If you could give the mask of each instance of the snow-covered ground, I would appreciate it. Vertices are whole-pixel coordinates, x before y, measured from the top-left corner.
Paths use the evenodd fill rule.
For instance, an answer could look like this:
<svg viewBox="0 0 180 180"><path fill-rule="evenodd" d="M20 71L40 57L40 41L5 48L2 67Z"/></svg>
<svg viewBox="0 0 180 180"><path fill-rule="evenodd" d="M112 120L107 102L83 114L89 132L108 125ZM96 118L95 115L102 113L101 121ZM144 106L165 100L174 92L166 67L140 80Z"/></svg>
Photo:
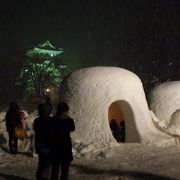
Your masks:
<svg viewBox="0 0 180 180"><path fill-rule="evenodd" d="M116 143L110 144L94 144L84 145L77 141L73 143L73 147L74 161L73 161L70 169L69 178L71 180L96 180L96 179L100 180L109 179L107 180L132 179L180 179L180 145L165 147L150 146L134 143L136 144L120 144ZM35 174L37 166L37 157L32 158L28 154L28 143L24 141L25 142L20 142L20 152L16 155L12 155L8 153L7 144L7 135L5 126L5 122L3 121L5 113L1 113L0 116L0 161L0 180L8 179L9 180L31 180L35 179Z"/></svg>

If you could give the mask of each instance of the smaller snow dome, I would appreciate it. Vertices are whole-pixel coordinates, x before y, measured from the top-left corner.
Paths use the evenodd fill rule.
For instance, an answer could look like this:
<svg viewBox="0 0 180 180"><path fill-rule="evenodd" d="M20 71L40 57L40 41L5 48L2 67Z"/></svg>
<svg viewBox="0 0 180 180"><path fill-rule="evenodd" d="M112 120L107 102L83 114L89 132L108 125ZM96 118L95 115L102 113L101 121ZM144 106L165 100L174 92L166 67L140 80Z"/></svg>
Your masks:
<svg viewBox="0 0 180 180"><path fill-rule="evenodd" d="M170 129L172 133L172 134L179 135L180 137L180 109L177 110L173 113L169 122L168 130L169 129Z"/></svg>
<svg viewBox="0 0 180 180"><path fill-rule="evenodd" d="M165 121L166 124L168 124L172 114L178 109L180 109L180 81L171 81L173 82L169 82L163 83L151 90L149 97L149 107L154 113L160 121Z"/></svg>

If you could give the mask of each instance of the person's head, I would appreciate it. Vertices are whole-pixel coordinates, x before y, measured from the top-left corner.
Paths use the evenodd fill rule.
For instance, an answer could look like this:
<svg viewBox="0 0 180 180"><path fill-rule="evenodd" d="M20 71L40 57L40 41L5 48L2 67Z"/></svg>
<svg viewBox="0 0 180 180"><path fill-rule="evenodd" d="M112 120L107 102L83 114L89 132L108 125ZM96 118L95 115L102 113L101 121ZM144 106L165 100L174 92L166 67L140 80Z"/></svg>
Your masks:
<svg viewBox="0 0 180 180"><path fill-rule="evenodd" d="M125 126L125 121L124 120L120 122L120 126Z"/></svg>
<svg viewBox="0 0 180 180"><path fill-rule="evenodd" d="M111 124L116 124L116 120L114 119L112 119L111 122Z"/></svg>
<svg viewBox="0 0 180 180"><path fill-rule="evenodd" d="M27 120L26 115L24 111L21 111L20 114L21 120L26 120L26 118Z"/></svg>
<svg viewBox="0 0 180 180"><path fill-rule="evenodd" d="M69 107L67 103L65 102L60 102L57 106L57 111L56 115L58 115L69 112Z"/></svg>
<svg viewBox="0 0 180 180"><path fill-rule="evenodd" d="M50 97L46 97L45 101L46 103L50 103L51 102L51 98Z"/></svg>
<svg viewBox="0 0 180 180"><path fill-rule="evenodd" d="M11 102L9 106L9 109L13 111L19 111L19 107L17 103L15 102Z"/></svg>
<svg viewBox="0 0 180 180"><path fill-rule="evenodd" d="M42 103L38 105L38 112L40 117L49 117L50 116L49 112L48 112L45 104Z"/></svg>

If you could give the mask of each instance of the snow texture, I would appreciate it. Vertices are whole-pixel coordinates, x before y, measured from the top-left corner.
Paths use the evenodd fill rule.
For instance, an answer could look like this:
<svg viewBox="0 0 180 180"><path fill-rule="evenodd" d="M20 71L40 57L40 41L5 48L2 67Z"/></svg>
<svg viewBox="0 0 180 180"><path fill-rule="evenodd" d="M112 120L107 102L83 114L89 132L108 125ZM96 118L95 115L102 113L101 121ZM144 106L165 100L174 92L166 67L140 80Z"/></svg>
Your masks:
<svg viewBox="0 0 180 180"><path fill-rule="evenodd" d="M69 180L85 180L83 179L91 180L115 180L124 179L128 180L159 179L180 179L180 173L179 169L180 165L180 158L179 154L180 150L180 146L176 145L177 146L163 147L151 146L138 143L125 143L117 144L119 143L103 144L101 143L97 144L91 143L87 145L76 141L75 143L72 137L73 147L73 152L74 160L71 165L69 175ZM0 180L14 179L31 180L36 180L35 176L37 168L38 160L37 155L33 158L29 156L28 151L27 140L19 141L19 154L13 155L8 153L8 149L7 136L4 119L5 113L1 111L0 116L0 128L1 132L0 139ZM33 113L28 116L28 120L34 119L38 115L35 113Z"/></svg>
<svg viewBox="0 0 180 180"><path fill-rule="evenodd" d="M169 122L169 128L173 133L172 134L180 136L180 109L177 110L173 113Z"/></svg>
<svg viewBox="0 0 180 180"><path fill-rule="evenodd" d="M161 146L167 146L175 143L175 139L163 132L154 125L151 114L150 114L141 80L133 73L125 69L114 67L91 67L78 70L73 72L64 79L60 87L60 98L69 104L71 110L70 115L74 118L76 126L76 130L73 134L73 139L78 142L83 144L100 143L112 143L116 142L112 135L109 125L109 108L114 102L121 112L123 112L126 126L126 142L139 142L149 144L155 144Z"/></svg>
<svg viewBox="0 0 180 180"><path fill-rule="evenodd" d="M163 83L151 90L149 97L149 106L150 110L154 112L155 116L159 119L159 122L158 122L160 126L163 126L167 128L169 125L172 114L176 112L179 108L180 110L180 81L173 81L171 82Z"/></svg>
<svg viewBox="0 0 180 180"><path fill-rule="evenodd" d="M151 92L149 98L149 107L154 113L158 118L161 122L161 120L166 122L167 123L168 123L170 119L172 114L178 109L180 109L180 81L173 81L171 82L163 83L154 88Z"/></svg>
<svg viewBox="0 0 180 180"><path fill-rule="evenodd" d="M62 98L68 102L71 110L70 114L75 119L76 131L72 133L73 154L74 158L70 169L69 176L69 180L82 180L86 179L93 180L99 179L108 180L115 180L124 179L128 180L151 179L180 179L180 173L179 169L180 165L180 146L157 147L161 145L166 146L176 144L179 139L180 117L180 109L175 110L167 124L163 119L159 120L152 111L149 111L141 82L135 74L126 70L119 68L95 67L97 68L89 68L76 71L71 74L62 82L60 93ZM16 179L31 180L36 179L35 176L38 160L37 155L33 158L28 155L30 149L28 139L19 142L19 154L13 155L8 153L8 138L5 125L5 112L1 112L0 115L0 179ZM109 107L113 104L123 112L126 125L126 142L134 142L132 143L117 143L111 133L109 126L109 121L113 111L109 111ZM32 123L37 116L37 111L29 114L27 120ZM135 142L143 142L141 143L133 143ZM143 144L144 142L149 145Z"/></svg>

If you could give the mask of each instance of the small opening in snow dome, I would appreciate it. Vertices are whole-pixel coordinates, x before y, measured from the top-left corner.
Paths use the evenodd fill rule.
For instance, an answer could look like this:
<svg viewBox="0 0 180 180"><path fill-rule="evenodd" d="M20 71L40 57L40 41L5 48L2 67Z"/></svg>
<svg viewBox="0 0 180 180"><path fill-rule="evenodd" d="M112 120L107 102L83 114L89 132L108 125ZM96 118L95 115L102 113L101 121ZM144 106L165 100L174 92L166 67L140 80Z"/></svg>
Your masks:
<svg viewBox="0 0 180 180"><path fill-rule="evenodd" d="M113 103L109 106L108 116L110 128L113 135L117 142L125 142L125 121L123 113L119 104L118 101Z"/></svg>

